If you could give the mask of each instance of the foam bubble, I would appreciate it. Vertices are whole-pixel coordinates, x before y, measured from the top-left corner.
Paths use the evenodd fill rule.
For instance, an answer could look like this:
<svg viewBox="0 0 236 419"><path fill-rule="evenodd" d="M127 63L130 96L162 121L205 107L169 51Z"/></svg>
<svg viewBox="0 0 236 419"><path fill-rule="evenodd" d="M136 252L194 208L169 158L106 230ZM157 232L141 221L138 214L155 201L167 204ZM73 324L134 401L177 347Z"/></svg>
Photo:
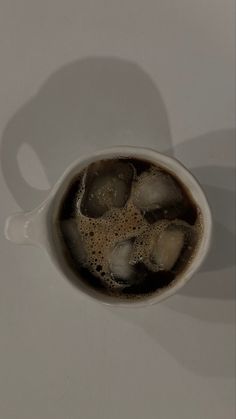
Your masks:
<svg viewBox="0 0 236 419"><path fill-rule="evenodd" d="M148 224L143 218L142 214L134 206L130 201L123 209L113 209L103 217L96 219L85 216L81 213L78 219L79 227L83 240L90 266L90 270L92 274L100 278L103 283L108 286L112 283L114 288L117 283L112 276L111 267L109 263L111 255L118 243L124 242L137 236L137 232L139 233L148 228ZM127 209L129 213L127 217ZM103 269L99 269L101 265Z"/></svg>

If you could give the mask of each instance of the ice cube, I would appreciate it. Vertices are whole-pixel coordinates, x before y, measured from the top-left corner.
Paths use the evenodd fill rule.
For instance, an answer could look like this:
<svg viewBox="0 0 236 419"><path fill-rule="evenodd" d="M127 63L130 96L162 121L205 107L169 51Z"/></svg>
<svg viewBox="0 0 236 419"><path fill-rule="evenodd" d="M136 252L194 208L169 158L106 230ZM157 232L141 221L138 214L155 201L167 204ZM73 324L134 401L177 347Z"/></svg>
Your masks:
<svg viewBox="0 0 236 419"><path fill-rule="evenodd" d="M120 208L125 205L130 195L131 187L134 171L133 166L127 162L119 160L111 160L107 161L103 161L91 164L88 170L85 181L85 190L81 204L81 212L88 217L97 218L101 216L112 208Z"/></svg>
<svg viewBox="0 0 236 419"><path fill-rule="evenodd" d="M157 239L154 244L150 257L151 262L159 266L160 270L170 271L173 267L177 261L179 257L184 246L185 240L185 232L180 228L177 227L173 228L167 228L163 231L162 231Z"/></svg>
<svg viewBox="0 0 236 419"><path fill-rule="evenodd" d="M167 174L160 170L152 170L152 171L143 173L138 179L136 183L133 188L132 196L133 202L135 206L142 210L147 211L163 208L172 207L179 204L183 198L181 190L171 175Z"/></svg>
<svg viewBox="0 0 236 419"><path fill-rule="evenodd" d="M129 240L118 243L117 245L116 245L111 254L109 263L112 276L116 279L121 280L125 283L129 283L132 279L134 272L134 267L131 265L129 260L132 252L132 242Z"/></svg>
<svg viewBox="0 0 236 419"><path fill-rule="evenodd" d="M155 272L160 269L159 265L153 261L151 261L151 255L156 246L157 241L161 232L169 225L169 220L162 220L157 222L151 226L147 229L135 239L131 255L130 260L131 265L134 265L138 263L142 263Z"/></svg>
<svg viewBox="0 0 236 419"><path fill-rule="evenodd" d="M187 223L181 220L176 220L172 221L166 220L162 220L150 226L149 230L137 237L134 243L132 253L130 259L130 264L143 263L152 271L157 273L159 270L172 271L174 267L178 264L178 272L179 267L186 263L192 252L196 238L195 229Z"/></svg>

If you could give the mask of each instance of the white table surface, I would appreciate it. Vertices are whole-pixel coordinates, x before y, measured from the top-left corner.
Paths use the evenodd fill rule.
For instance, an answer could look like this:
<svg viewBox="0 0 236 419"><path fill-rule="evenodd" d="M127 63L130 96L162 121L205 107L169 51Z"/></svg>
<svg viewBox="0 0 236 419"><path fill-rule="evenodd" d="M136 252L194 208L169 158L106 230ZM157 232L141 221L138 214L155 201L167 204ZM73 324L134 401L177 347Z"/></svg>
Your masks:
<svg viewBox="0 0 236 419"><path fill-rule="evenodd" d="M0 0L0 134L1 138L0 187L1 204L0 221L0 418L8 419L232 419L235 412L235 356L234 214L235 121L234 46L235 9L233 0L39 0ZM4 218L16 210L33 208L46 196L50 188L69 163L81 155L105 146L125 143L148 146L175 155L187 165L202 183L213 208L215 231L213 247L203 268L182 291L164 303L145 309L126 309L108 308L85 298L58 273L41 250L28 246L17 247L3 239Z"/></svg>

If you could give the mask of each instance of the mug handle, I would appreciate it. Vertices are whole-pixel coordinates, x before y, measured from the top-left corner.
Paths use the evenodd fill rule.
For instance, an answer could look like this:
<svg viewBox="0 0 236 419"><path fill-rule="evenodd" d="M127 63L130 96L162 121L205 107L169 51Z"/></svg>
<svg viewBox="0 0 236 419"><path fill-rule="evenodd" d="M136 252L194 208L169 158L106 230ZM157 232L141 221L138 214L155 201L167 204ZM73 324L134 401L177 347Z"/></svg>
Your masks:
<svg viewBox="0 0 236 419"><path fill-rule="evenodd" d="M17 244L32 244L35 242L34 237L34 235L32 227L33 227L31 218L30 213L19 212L9 216L6 221L5 228L5 237L10 241Z"/></svg>
<svg viewBox="0 0 236 419"><path fill-rule="evenodd" d="M16 244L25 244L38 245L44 248L47 243L47 219L46 221L47 213L47 207L46 201L37 208L32 211L28 212L18 212L11 215L6 219L5 228L4 230L5 236L8 240Z"/></svg>

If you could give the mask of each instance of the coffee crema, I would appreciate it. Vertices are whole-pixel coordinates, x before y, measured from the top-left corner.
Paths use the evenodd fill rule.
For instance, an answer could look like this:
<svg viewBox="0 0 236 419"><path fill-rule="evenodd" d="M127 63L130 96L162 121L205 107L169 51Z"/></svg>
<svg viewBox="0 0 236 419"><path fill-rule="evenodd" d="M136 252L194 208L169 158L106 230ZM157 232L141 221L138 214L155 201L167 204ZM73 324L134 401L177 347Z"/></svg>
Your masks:
<svg viewBox="0 0 236 419"><path fill-rule="evenodd" d="M164 288L172 286L192 261L196 252L202 236L202 216L201 211L189 192L176 176L160 166L145 160L133 158L114 158L100 160L91 164L73 178L63 195L55 221L54 229L56 233L56 238L67 264L77 277L87 285L105 294L125 298L140 298L160 291Z"/></svg>

